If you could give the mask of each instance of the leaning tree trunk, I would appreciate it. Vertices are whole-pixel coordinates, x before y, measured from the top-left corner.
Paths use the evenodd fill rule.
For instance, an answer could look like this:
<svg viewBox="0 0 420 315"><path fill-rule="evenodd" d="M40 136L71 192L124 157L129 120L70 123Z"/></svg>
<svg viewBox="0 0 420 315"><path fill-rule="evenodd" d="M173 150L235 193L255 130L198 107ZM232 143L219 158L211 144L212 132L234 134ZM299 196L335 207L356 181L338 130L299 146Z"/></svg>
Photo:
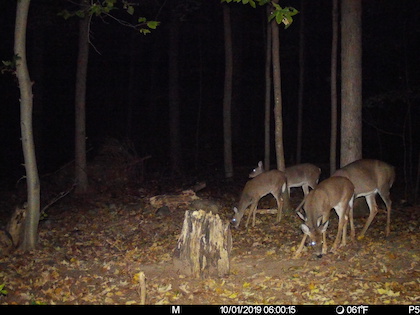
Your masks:
<svg viewBox="0 0 420 315"><path fill-rule="evenodd" d="M225 52L225 73L224 88L223 111L223 119L224 141L224 156L225 178L233 178L232 152L232 140L231 117L232 89L233 67L232 37L231 23L230 18L230 9L228 5L224 4L223 7L224 34Z"/></svg>
<svg viewBox="0 0 420 315"><path fill-rule="evenodd" d="M90 19L88 15L87 15L79 21L79 47L77 63L75 102L75 169L76 193L85 193L88 188L88 182L86 156L86 86L89 50L88 33L88 28ZM86 0L81 0L82 4Z"/></svg>
<svg viewBox="0 0 420 315"><path fill-rule="evenodd" d="M201 210L197 211L186 211L182 230L174 254L174 265L178 272L190 276L197 278L216 276L222 277L228 274L230 270L230 256L232 245L230 227L229 223L224 223L217 214L214 215L210 212Z"/></svg>
<svg viewBox="0 0 420 315"><path fill-rule="evenodd" d="M38 172L35 153L35 148L33 136L32 117L33 102L32 85L27 67L26 50L26 36L27 20L30 3L30 0L17 0L14 53L19 58L16 63L16 75L18 80L20 93L21 131L21 135L27 186L27 212L24 227L23 240L19 247L23 250L30 250L35 249L37 242L37 234L40 210L40 188Z"/></svg>
<svg viewBox="0 0 420 315"><path fill-rule="evenodd" d="M344 166L362 157L362 52L361 29L361 17L362 7L361 0L343 0L341 10L342 14L341 29L341 85L341 140L340 165Z"/></svg>

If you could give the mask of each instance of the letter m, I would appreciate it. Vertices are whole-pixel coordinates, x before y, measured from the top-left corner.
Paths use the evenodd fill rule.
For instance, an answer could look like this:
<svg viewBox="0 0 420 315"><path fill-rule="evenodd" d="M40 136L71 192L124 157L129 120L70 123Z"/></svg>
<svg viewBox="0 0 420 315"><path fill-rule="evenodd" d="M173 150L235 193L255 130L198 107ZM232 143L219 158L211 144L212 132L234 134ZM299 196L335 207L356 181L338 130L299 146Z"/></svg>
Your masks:
<svg viewBox="0 0 420 315"><path fill-rule="evenodd" d="M174 314L179 314L181 313L181 309L179 305L177 306L171 306L171 313Z"/></svg>

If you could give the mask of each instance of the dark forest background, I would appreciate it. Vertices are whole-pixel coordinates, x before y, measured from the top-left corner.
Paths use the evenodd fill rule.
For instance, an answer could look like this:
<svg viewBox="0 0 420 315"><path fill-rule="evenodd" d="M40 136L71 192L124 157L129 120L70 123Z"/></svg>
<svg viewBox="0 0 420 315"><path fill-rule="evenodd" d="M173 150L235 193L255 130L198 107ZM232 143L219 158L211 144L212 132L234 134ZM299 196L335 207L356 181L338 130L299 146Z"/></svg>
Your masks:
<svg viewBox="0 0 420 315"><path fill-rule="evenodd" d="M145 36L110 19L93 18L91 26L91 43L87 89L87 128L89 159L93 158L105 139L114 138L131 145L139 156L153 156L147 163L149 170L164 172L169 169L168 62L170 1L140 1L139 15L162 22L158 28ZM405 170L404 181L415 184L419 155L420 41L420 2L415 0L395 1L363 1L363 157L381 159ZM223 167L223 138L222 115L224 55L222 5L216 0L185 0L185 12L180 29L179 46L182 151L184 172L211 170L221 174ZM65 20L57 13L72 6L68 1L33 0L30 8L27 49L30 75L34 83L34 122L37 159L41 175L55 170L74 159L74 98L78 35L78 18ZM233 119L233 158L235 167L251 167L263 158L264 128L264 69L266 16L264 8L253 8L240 4L231 4L234 64ZM305 74L303 142L302 161L328 166L329 152L330 100L331 1L305 1ZM23 160L20 140L19 95L15 79L8 73L0 76L0 184L10 188L24 175ZM300 14L289 28L280 31L285 155L287 165L295 164L298 84L299 24ZM10 60L13 55L13 38L16 1L0 1L0 60ZM281 2L301 10L301 1ZM132 19L123 11L114 13L121 19Z"/></svg>

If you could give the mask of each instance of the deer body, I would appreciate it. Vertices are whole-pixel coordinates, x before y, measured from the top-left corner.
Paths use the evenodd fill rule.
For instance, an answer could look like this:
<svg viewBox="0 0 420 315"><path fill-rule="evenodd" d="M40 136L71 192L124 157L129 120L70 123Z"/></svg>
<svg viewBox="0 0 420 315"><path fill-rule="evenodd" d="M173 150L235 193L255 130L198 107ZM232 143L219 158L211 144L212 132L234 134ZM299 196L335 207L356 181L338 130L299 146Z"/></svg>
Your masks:
<svg viewBox="0 0 420 315"><path fill-rule="evenodd" d="M285 169L285 174L287 179L288 189L288 193L290 197L290 188L297 187L302 187L305 197L309 192L309 187L314 189L318 183L319 177L321 172L320 168L312 164L308 163L304 163L289 167Z"/></svg>
<svg viewBox="0 0 420 315"><path fill-rule="evenodd" d="M305 197L309 192L309 186L313 189L315 188L318 182L321 171L319 167L309 163L304 163L289 167L285 169L285 173L287 180L288 193L290 197L290 188L297 187L302 187ZM261 160L258 164L257 168L253 169L249 176L251 178L253 178L264 172L264 168Z"/></svg>
<svg viewBox="0 0 420 315"><path fill-rule="evenodd" d="M336 238L331 250L333 252L337 249L340 238L342 237L341 246L346 245L347 222L350 216L351 236L353 240L354 236L353 212L354 186L347 178L335 176L327 179L323 181L313 190L305 198L304 206L306 217L298 212L298 215L306 222L300 226L304 234L304 236L300 245L294 257L298 256L303 248L306 238L309 236L311 240L311 245L314 246L317 257L322 257L322 255L327 253L326 232L328 226L331 209L334 208L339 218L338 230Z"/></svg>
<svg viewBox="0 0 420 315"><path fill-rule="evenodd" d="M242 192L239 203L238 208L234 208L235 213L232 222L233 226L237 228L243 216L246 209L250 207L249 215L246 224L247 227L252 214L253 216L253 227L255 224L255 215L259 200L266 195L271 193L276 200L278 208L277 217L276 221L280 222L282 214L283 200L281 195L286 189L286 178L283 172L276 170L272 170L270 171L264 172L247 182Z"/></svg>
<svg viewBox="0 0 420 315"><path fill-rule="evenodd" d="M390 232L390 224L391 206L390 191L395 179L395 171L394 167L382 161L369 159L362 159L351 163L336 171L332 176L340 176L348 178L353 184L355 188L355 198L361 197L365 197L370 211L370 214L364 227L361 232L360 236L362 238L379 210L375 199L377 193L380 195L386 206L387 210L387 217L386 236L388 236Z"/></svg>

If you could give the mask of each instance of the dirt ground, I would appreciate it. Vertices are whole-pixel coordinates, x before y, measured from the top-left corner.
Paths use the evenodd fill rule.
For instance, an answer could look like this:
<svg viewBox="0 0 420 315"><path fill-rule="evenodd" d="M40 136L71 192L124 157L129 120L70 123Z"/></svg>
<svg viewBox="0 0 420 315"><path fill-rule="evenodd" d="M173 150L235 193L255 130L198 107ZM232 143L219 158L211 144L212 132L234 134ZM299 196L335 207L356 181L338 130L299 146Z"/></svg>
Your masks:
<svg viewBox="0 0 420 315"><path fill-rule="evenodd" d="M142 271L146 276L146 304L420 304L419 207L412 206L403 208L393 207L391 231L391 236L385 239L386 214L381 210L367 232L366 237L342 248L335 254L328 254L318 260L309 249L305 249L300 259L292 259L293 255L301 240L300 219L296 216L288 213L278 225L274 223L275 214L258 214L256 226L246 229L242 223L238 230L232 230L233 248L231 258L231 274L222 278L192 279L176 273L172 265L172 254L182 227L185 207L180 206L169 215L158 216L148 202L148 196L123 192L117 196L105 193L79 199L67 197L49 210L47 219L39 223L39 249L26 254L16 253L0 259L0 283L5 291L0 294L0 304L139 304L141 292L139 275ZM228 221L233 213L232 208L237 198L236 194L220 194L220 217ZM337 229L337 218L334 214L327 232L329 245L333 242ZM367 217L355 218L356 233L360 232ZM261 202L260 207L273 206L274 199ZM297 204L301 195L297 193L292 203ZM206 198L212 194L205 192L197 195Z"/></svg>

